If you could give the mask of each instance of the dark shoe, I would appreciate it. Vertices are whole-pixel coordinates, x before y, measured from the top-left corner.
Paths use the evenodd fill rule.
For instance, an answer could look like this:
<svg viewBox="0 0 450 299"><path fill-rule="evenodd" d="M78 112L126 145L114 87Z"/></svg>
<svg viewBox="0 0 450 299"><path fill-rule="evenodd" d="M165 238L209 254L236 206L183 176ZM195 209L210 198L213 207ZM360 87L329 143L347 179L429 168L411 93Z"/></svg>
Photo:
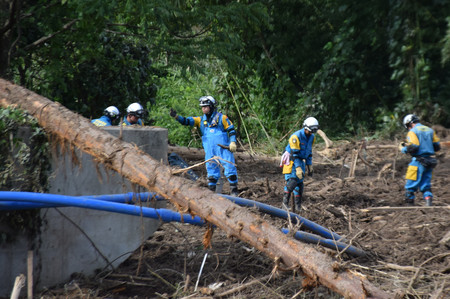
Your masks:
<svg viewBox="0 0 450 299"><path fill-rule="evenodd" d="M405 204L408 206L414 206L414 199L405 199Z"/></svg>
<svg viewBox="0 0 450 299"><path fill-rule="evenodd" d="M216 185L208 185L208 187L211 191L215 192L216 190Z"/></svg>
<svg viewBox="0 0 450 299"><path fill-rule="evenodd" d="M425 196L425 202L426 206L432 206L432 198L431 196L427 196L426 198Z"/></svg>
<svg viewBox="0 0 450 299"><path fill-rule="evenodd" d="M230 195L236 197L238 197L239 194L237 186L237 183L230 183Z"/></svg>

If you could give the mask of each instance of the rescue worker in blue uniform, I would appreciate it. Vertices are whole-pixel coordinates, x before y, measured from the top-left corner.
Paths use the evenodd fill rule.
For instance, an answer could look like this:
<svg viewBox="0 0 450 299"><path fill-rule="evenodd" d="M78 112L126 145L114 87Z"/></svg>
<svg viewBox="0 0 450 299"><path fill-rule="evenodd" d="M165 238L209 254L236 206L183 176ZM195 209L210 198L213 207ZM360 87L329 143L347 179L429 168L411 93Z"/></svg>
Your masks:
<svg viewBox="0 0 450 299"><path fill-rule="evenodd" d="M399 150L403 153L412 155L412 159L408 166L405 177L406 181L405 187L406 191L405 196L405 203L413 206L415 198L415 191L420 190L423 194L423 198L425 201L426 206L432 206L433 195L431 189L431 181L433 168L437 165L437 160L433 156L435 152L440 150L440 141L435 132L430 128L421 124L419 118L413 114L407 114L403 120L403 125L408 131L406 138L406 143L402 142L399 146Z"/></svg>
<svg viewBox="0 0 450 299"><path fill-rule="evenodd" d="M127 115L123 118L122 125L122 126L126 126L135 125L144 126L142 119L144 116L145 112L142 106L138 103L131 103L127 108Z"/></svg>
<svg viewBox="0 0 450 299"><path fill-rule="evenodd" d="M103 114L100 118L91 120L91 124L92 123L97 126L111 126L114 121L120 118L120 113L117 107L113 106L109 106L104 110Z"/></svg>
<svg viewBox="0 0 450 299"><path fill-rule="evenodd" d="M283 203L288 209L289 205L289 200L293 192L294 194L295 210L300 211L304 186L303 181L306 169L309 176L313 176L312 155L312 147L315 141L315 134L319 128L319 122L313 117L307 117L303 123L303 128L297 131L290 136L288 145L286 147L282 157L283 174L285 175L286 184L284 188Z"/></svg>
<svg viewBox="0 0 450 299"><path fill-rule="evenodd" d="M174 118L181 124L186 126L197 127L202 135L202 144L205 151L205 160L211 159L212 157L217 156L224 160L217 161L224 167L224 174L230 184L230 192L232 196L238 196L238 176L233 153L237 150L236 139L236 132L233 124L227 116L216 110L216 100L211 96L203 96L198 100L204 116L190 117L185 117L178 115L174 109L171 109L170 116ZM210 190L215 191L217 183L221 175L220 165L215 162L207 162L206 167L208 179L208 186Z"/></svg>

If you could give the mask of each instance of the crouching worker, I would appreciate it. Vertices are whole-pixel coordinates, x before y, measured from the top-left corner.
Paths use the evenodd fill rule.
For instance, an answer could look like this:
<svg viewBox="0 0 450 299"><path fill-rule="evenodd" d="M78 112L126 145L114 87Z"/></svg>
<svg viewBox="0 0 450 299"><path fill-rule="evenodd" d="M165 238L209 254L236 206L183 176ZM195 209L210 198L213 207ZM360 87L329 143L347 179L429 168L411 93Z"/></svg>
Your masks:
<svg viewBox="0 0 450 299"><path fill-rule="evenodd" d="M420 123L418 117L413 114L407 114L403 120L403 125L408 131L406 138L407 142L403 142L399 145L399 149L402 153L411 155L412 159L408 166L405 178L406 182L405 187L406 191L405 196L405 203L413 206L415 198L415 192L419 189L423 194L426 206L432 206L433 195L431 191L431 181L433 168L437 165L437 160L433 156L435 152L440 150L440 146L439 139L434 131L430 128Z"/></svg>
<svg viewBox="0 0 450 299"><path fill-rule="evenodd" d="M295 210L300 211L304 186L303 181L306 169L309 176L313 176L312 155L312 149L315 139L315 134L319 128L319 122L313 117L308 117L303 123L303 128L297 131L289 137L289 142L282 156L282 160L283 172L285 176L286 184L284 188L283 203L288 209L289 205L289 200L293 192L294 194Z"/></svg>
<svg viewBox="0 0 450 299"><path fill-rule="evenodd" d="M113 122L120 118L120 113L117 107L113 106L108 106L104 111L102 116L98 119L94 119L90 122L97 126L110 126L114 123Z"/></svg>
<svg viewBox="0 0 450 299"><path fill-rule="evenodd" d="M212 157L217 156L224 160L219 160L220 164L224 167L224 173L230 184L230 192L232 196L238 196L238 179L236 166L234 165L235 161L233 153L237 150L236 141L236 134L234 126L227 116L217 111L216 106L216 100L211 96L203 96L198 100L204 116L190 117L185 117L178 115L174 109L171 109L170 116L174 118L183 125L199 128L202 138L202 144L205 151L205 160L211 159ZM207 162L206 167L208 179L208 186L210 190L215 191L217 183L221 175L220 165L215 162Z"/></svg>

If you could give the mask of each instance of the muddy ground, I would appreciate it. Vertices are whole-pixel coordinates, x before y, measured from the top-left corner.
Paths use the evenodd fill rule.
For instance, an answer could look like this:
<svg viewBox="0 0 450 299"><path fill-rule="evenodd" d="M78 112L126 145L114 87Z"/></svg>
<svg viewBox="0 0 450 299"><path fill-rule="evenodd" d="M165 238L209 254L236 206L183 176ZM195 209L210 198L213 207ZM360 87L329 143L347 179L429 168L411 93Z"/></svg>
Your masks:
<svg viewBox="0 0 450 299"><path fill-rule="evenodd" d="M425 208L422 194L418 193L415 208L404 206L404 174L410 157L398 153L397 148L370 148L374 146L394 145L392 141L370 141L365 144L367 148L361 147L362 141L336 141L330 150L321 142L314 149L314 177L306 177L303 206L300 215L335 232L351 241L353 245L367 252L369 257L354 257L315 245L310 245L335 257L341 266L362 274L373 284L398 298L450 298L450 171L449 148L442 149L432 182L434 197L434 208ZM101 272L94 277L75 277L70 284L43 292L40 296L44 298L204 298L343 298L323 287L306 290L302 288L302 273L288 271L273 272L274 262L250 246L236 239L229 239L219 230L215 230L212 239L212 248L204 249L202 243L205 228L178 223L166 223L127 260L112 272ZM239 152L236 156L238 168L240 197L259 201L280 208L284 182L278 158L254 156ZM179 155L191 165L202 162L201 154L188 154L180 149ZM265 215L264 219L281 228L289 226L285 220ZM206 187L206 174L203 166L194 170L201 177L196 183ZM354 172L354 177L350 176L352 157L358 150L365 162L358 158ZM206 253L208 253L199 280L198 275ZM227 182L223 187L224 195L229 191Z"/></svg>

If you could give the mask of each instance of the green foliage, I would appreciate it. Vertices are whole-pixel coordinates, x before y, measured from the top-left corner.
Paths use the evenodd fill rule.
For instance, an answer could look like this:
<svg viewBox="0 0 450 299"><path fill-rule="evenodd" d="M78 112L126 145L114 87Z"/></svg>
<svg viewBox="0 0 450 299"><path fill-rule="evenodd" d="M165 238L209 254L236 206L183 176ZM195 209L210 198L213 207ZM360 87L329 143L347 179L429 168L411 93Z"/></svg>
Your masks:
<svg viewBox="0 0 450 299"><path fill-rule="evenodd" d="M402 3L396 2L392 5L390 13L392 24L389 32L390 36L389 44L390 56L389 61L393 71L391 77L398 85L403 94L402 100L397 102L396 109L402 116L407 113L413 112L425 119L435 122L440 122L445 125L449 125L448 116L449 109L448 98L450 94L449 82L450 76L450 71L441 64L441 46L440 42L445 34L446 25L445 18L450 14L450 8L448 3L438 1L432 2L411 1Z"/></svg>
<svg viewBox="0 0 450 299"><path fill-rule="evenodd" d="M392 136L403 114L413 112L430 122L450 126L450 70L447 66L450 55L449 29L450 2L442 0L428 1L373 1L369 3L346 0L218 1L156 1L54 0L22 2L21 18L9 28L3 27L0 46L0 75L5 74L21 85L57 101L87 117L98 117L106 106L117 105L123 113L129 102L141 102L151 113L145 123L170 127L170 141L187 145L192 136L190 132L167 119L167 107L179 105L171 96L193 100L180 107L186 115L198 115L194 102L200 95L209 93L219 100L222 107L238 128L239 139L249 144L263 144L269 140L278 145L309 115L316 116L327 135L352 135L383 130L387 136ZM1 12L0 24L7 24L9 14Z"/></svg>
<svg viewBox="0 0 450 299"><path fill-rule="evenodd" d="M50 166L48 150L48 141L45 132L37 125L36 121L24 112L7 108L8 109L0 109L0 191L19 191L42 192L46 192L48 170ZM0 244L3 242L11 241L18 232L24 232L32 235L39 226L39 212L35 210L27 210L25 211L8 211L0 213L0 223L11 229L11 232L2 231L0 237Z"/></svg>
<svg viewBox="0 0 450 299"><path fill-rule="evenodd" d="M442 41L444 45L442 49L442 64L444 64L444 65L450 61L450 17L447 17L447 29L446 34L443 39Z"/></svg>
<svg viewBox="0 0 450 299"><path fill-rule="evenodd" d="M180 116L202 116L198 101L202 95L212 95L218 102L218 110L227 115L234 124L237 132L238 139L247 144L253 144L267 152L274 152L264 144L270 139L280 135L273 123L273 119L264 118L265 108L262 104L263 93L256 86L261 83L256 74L243 80L238 81L237 77L232 76L224 71L224 64L217 60L207 60L205 67L205 74L195 73L187 71L176 70L169 76L161 80L161 84L159 87L157 104L152 109L151 118L155 120L155 125L168 128L169 132L169 142L176 145L201 147L201 137L198 131L189 127L183 126L169 116L170 107L175 109ZM278 147L278 141L274 139L273 144ZM264 133L263 127L268 131L268 135Z"/></svg>
<svg viewBox="0 0 450 299"><path fill-rule="evenodd" d="M58 1L23 2L22 11L28 13L10 28L4 28L13 44L4 43L0 44L0 62L2 58L9 63L0 66L0 74L5 73L21 85L59 102L71 109L81 113L87 117L97 117L107 105L115 105L123 111L131 102L139 102L149 109L154 103L158 79L165 76L167 67L181 66L182 73L186 70L202 71L197 62L212 53L226 58L230 64L242 63L241 56L234 54L242 47L239 33L249 27L258 28L258 23L264 22L265 8L257 3L228 1L221 3L206 1L185 2L175 1L112 1L96 0L84 1L76 0ZM6 24L8 14L0 15L0 21ZM11 50L11 57L2 57ZM17 32L26 32L23 36Z"/></svg>

